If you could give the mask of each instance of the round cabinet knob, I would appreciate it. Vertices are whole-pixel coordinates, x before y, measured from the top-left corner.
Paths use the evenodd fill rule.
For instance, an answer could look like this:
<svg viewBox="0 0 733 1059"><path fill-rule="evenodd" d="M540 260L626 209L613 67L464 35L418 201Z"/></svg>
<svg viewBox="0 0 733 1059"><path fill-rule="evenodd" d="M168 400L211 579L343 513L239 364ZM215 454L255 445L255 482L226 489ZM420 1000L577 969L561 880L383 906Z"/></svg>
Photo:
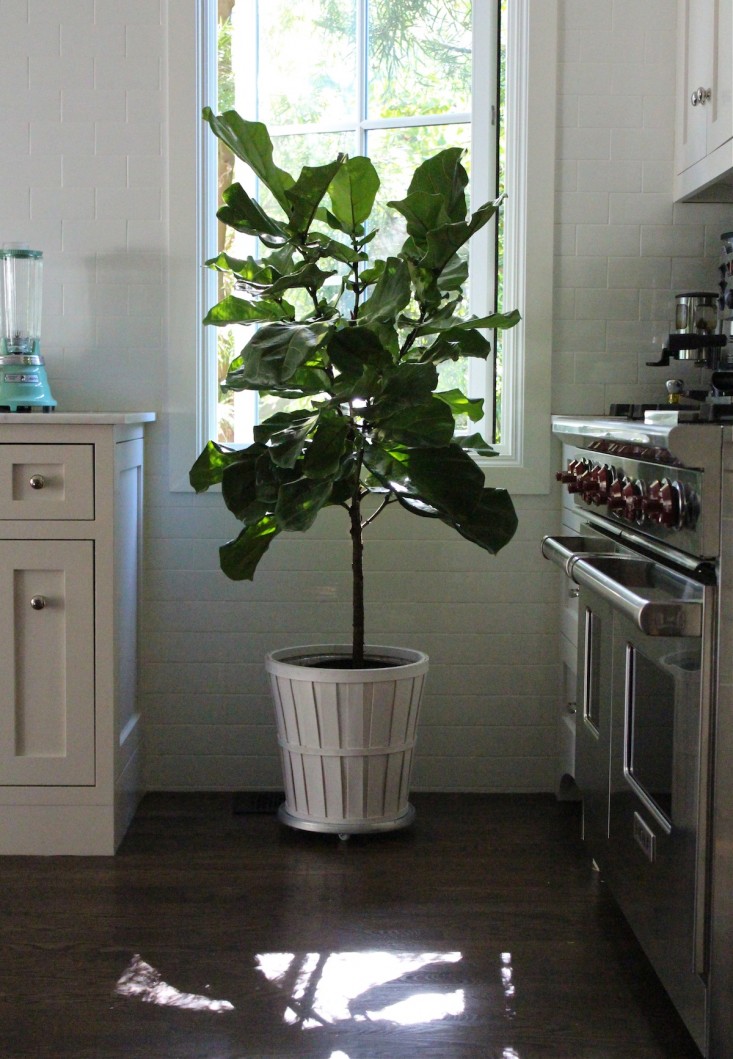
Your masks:
<svg viewBox="0 0 733 1059"><path fill-rule="evenodd" d="M45 608L47 604L47 601L45 597L40 595L38 595L31 598L30 604L32 609L37 610L41 610Z"/></svg>
<svg viewBox="0 0 733 1059"><path fill-rule="evenodd" d="M32 489L37 490L44 488L45 484L45 479L43 475L39 474L35 474L29 479L29 483Z"/></svg>
<svg viewBox="0 0 733 1059"><path fill-rule="evenodd" d="M701 86L692 92L690 100L692 106L703 105L711 99L712 92L710 88L706 89Z"/></svg>

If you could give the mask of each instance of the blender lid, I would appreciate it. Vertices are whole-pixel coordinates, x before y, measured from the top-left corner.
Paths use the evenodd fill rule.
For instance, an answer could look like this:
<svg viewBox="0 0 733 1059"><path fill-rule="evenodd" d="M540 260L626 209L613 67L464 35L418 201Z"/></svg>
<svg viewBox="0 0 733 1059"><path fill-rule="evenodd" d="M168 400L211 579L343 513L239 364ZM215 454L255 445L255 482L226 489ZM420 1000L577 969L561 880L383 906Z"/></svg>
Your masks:
<svg viewBox="0 0 733 1059"><path fill-rule="evenodd" d="M27 244L17 243L5 243L0 250L0 258L25 258L38 259L42 258L42 251L30 249Z"/></svg>

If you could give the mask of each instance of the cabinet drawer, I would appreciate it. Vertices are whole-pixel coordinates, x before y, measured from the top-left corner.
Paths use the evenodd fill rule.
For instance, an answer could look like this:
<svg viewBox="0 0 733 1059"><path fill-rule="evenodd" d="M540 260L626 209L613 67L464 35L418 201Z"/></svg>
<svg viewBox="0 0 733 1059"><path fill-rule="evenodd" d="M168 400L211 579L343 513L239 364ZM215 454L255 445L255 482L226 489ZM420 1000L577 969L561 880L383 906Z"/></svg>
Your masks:
<svg viewBox="0 0 733 1059"><path fill-rule="evenodd" d="M27 444L22 445L2 444L0 448L0 520L92 520L94 516L94 465L93 446L81 444L61 444L57 445Z"/></svg>

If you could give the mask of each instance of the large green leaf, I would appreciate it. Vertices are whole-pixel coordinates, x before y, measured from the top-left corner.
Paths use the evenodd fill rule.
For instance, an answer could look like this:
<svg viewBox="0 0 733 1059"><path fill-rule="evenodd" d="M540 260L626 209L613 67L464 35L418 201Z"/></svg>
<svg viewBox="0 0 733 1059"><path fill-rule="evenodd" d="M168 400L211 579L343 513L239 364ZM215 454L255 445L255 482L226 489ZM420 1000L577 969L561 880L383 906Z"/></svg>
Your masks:
<svg viewBox="0 0 733 1059"><path fill-rule="evenodd" d="M455 428L455 422L450 408L444 403L431 395L427 400L401 408L386 416L380 415L380 403L376 401L370 412L370 416L373 420L376 428L376 435L382 445L391 447L395 445L426 447L445 446L452 439Z"/></svg>
<svg viewBox="0 0 733 1059"><path fill-rule="evenodd" d="M248 342L239 358L233 362L227 377L227 386L233 389L249 389L276 390L293 383L297 371L303 367L319 369L323 362L316 352L328 335L327 324L319 322L314 324L276 323L263 325ZM312 379L317 388L309 392L320 392L320 387L328 385L329 380L325 372L320 372L319 381Z"/></svg>
<svg viewBox="0 0 733 1059"><path fill-rule="evenodd" d="M379 278L368 300L362 304L359 316L360 321L390 321L410 303L411 293L409 272L405 262L395 257L389 257Z"/></svg>
<svg viewBox="0 0 733 1059"><path fill-rule="evenodd" d="M300 288L316 291L322 287L326 280L335 274L335 270L325 271L321 269L314 263L307 263L295 271L274 281L272 285L263 292L265 296L273 297L280 294L286 290Z"/></svg>
<svg viewBox="0 0 733 1059"><path fill-rule="evenodd" d="M278 466L292 468L301 456L306 438L314 428L318 420L318 414L307 410L291 412L279 412L268 418L265 422L254 427L254 436L256 441L269 443L269 451L272 462Z"/></svg>
<svg viewBox="0 0 733 1059"><path fill-rule="evenodd" d="M426 239L427 249L425 253L419 260L419 265L439 274L461 247L495 215L498 207L493 203L487 203L474 212L469 221L460 221L448 224L427 233Z"/></svg>
<svg viewBox="0 0 733 1059"><path fill-rule="evenodd" d="M247 522L256 521L267 512L258 509L253 516L257 499L257 466L260 458L265 450L263 445L256 443L240 451L240 459L232 462L225 468L222 477L222 495L227 508L241 521Z"/></svg>
<svg viewBox="0 0 733 1059"><path fill-rule="evenodd" d="M256 201L252 199L239 183L234 183L223 192L224 205L217 211L217 218L225 224L242 233L263 237L267 236L279 242L284 242L288 236L280 224L268 215Z"/></svg>
<svg viewBox="0 0 733 1059"><path fill-rule="evenodd" d="M498 451L494 448L478 433L472 433L474 434L461 436L454 439L460 447L477 455L492 457L498 455Z"/></svg>
<svg viewBox="0 0 733 1059"><path fill-rule="evenodd" d="M305 476L312 479L332 479L338 474L347 445L350 427L349 422L344 416L334 412L322 412L311 442L304 455L302 467Z"/></svg>
<svg viewBox="0 0 733 1059"><path fill-rule="evenodd" d="M316 167L304 166L296 182L285 192L289 205L289 226L293 232L303 237L309 230L317 210L335 176L344 163L344 157L340 156L334 162Z"/></svg>
<svg viewBox="0 0 733 1059"><path fill-rule="evenodd" d="M402 408L421 403L430 398L438 382L438 374L436 368L430 363L408 362L397 363L387 376L379 402L378 409L382 414L390 414Z"/></svg>
<svg viewBox="0 0 733 1059"><path fill-rule="evenodd" d="M427 347L422 355L422 359L437 364L449 360L455 361L463 357L473 357L485 360L491 351L491 344L482 334L479 330L454 328L444 331Z"/></svg>
<svg viewBox="0 0 733 1059"><path fill-rule="evenodd" d="M364 461L371 472L395 492L421 501L435 508L441 516L448 516L455 522L465 522L471 517L480 499L484 481L483 473L471 457L456 444L452 443L446 447L405 449L368 446L365 450Z"/></svg>
<svg viewBox="0 0 733 1059"><path fill-rule="evenodd" d="M468 177L465 169L460 162L463 152L461 148L447 148L425 161L415 170L408 189L408 199L416 194L437 196L442 202L448 222L461 221L465 219L467 210L465 191L468 181ZM397 204L389 203L397 208Z"/></svg>
<svg viewBox="0 0 733 1059"><path fill-rule="evenodd" d="M448 405L455 417L464 416L477 423L483 416L484 399L469 399L460 389L455 388L447 391L436 392L435 397Z"/></svg>
<svg viewBox="0 0 733 1059"><path fill-rule="evenodd" d="M228 295L210 309L203 321L206 325L225 326L235 323L252 323L268 321L277 321L291 317L293 312L292 307L288 304L264 298L254 302L240 298L235 295Z"/></svg>
<svg viewBox="0 0 733 1059"><path fill-rule="evenodd" d="M205 491L212 486L221 483L224 471L230 464L240 462L247 459L247 450L236 450L221 445L213 441L209 441L204 448L189 471L189 480L191 485L197 493Z"/></svg>
<svg viewBox="0 0 733 1059"><path fill-rule="evenodd" d="M486 487L483 491L479 503L470 515L457 520L441 515L442 520L453 527L465 538L491 553L495 554L512 540L517 528L518 520L511 497L506 490Z"/></svg>
<svg viewBox="0 0 733 1059"><path fill-rule="evenodd" d="M280 489L274 515L280 529L291 531L305 531L312 525L322 507L326 505L331 496L332 484L330 480L317 481L310 478L302 477L284 485Z"/></svg>
<svg viewBox="0 0 733 1059"><path fill-rule="evenodd" d="M380 184L378 175L370 159L360 156L348 159L335 175L328 189L333 214L340 223L341 230L351 233L358 234L364 221L370 216Z"/></svg>
<svg viewBox="0 0 733 1059"><path fill-rule="evenodd" d="M238 537L219 548L220 566L225 575L233 580L253 580L257 565L274 538L281 530L273 516L265 516L255 524L245 527Z"/></svg>
<svg viewBox="0 0 733 1059"><path fill-rule="evenodd" d="M272 193L285 212L289 213L290 205L286 196L286 190L293 185L294 181L291 175L277 167L273 160L273 147L267 128L263 123L244 120L236 111L231 110L215 116L210 108L204 107L203 116L216 136L232 150L236 156L246 162Z"/></svg>
<svg viewBox="0 0 733 1059"><path fill-rule="evenodd" d="M388 351L384 349L378 336L371 328L364 326L343 327L331 333L328 343L328 354L333 364L339 372L352 376L360 376L368 365L383 369L388 368L392 363L392 358Z"/></svg>
<svg viewBox="0 0 733 1059"><path fill-rule="evenodd" d="M423 191L416 191L406 196L403 200L391 200L387 204L405 216L407 233L415 239L417 243L425 246L428 232L451 223L446 208L444 196Z"/></svg>

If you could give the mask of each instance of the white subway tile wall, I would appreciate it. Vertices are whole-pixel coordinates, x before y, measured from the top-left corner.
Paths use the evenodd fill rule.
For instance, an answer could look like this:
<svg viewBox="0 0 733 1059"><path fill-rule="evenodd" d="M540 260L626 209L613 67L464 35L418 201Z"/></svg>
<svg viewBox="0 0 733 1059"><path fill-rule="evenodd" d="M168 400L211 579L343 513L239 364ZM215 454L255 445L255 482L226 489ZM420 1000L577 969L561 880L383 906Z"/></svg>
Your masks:
<svg viewBox="0 0 733 1059"><path fill-rule="evenodd" d="M628 0L560 0L560 31L556 213L553 412L562 414L607 412L612 402L659 401L665 398L664 381L671 372L694 386L701 383L699 371L686 363L667 369L647 367L647 361L657 360L673 314L673 294L688 289L714 289L721 231L730 230L733 207L719 204L673 204L676 0L650 0L642 5Z"/></svg>
<svg viewBox="0 0 733 1059"><path fill-rule="evenodd" d="M348 550L335 511L321 517L313 533L276 542L254 584L232 584L217 569L217 546L236 531L217 497L169 492L164 358L171 355L164 330L167 265L165 62L167 5L156 0L0 0L0 187L0 241L25 241L45 250L44 351L59 406L76 410L153 408L160 420L149 430L141 650L141 702L147 721L147 779L150 789L268 788L279 784L279 766L262 659L264 651L292 643L348 639L349 609ZM660 399L666 372L646 367L667 327L671 292L690 284L707 287L714 278L719 233L732 225L727 207L671 204L676 0L560 0L560 24L553 398L555 412L600 413L614 400ZM417 789L552 790L559 673L556 651L558 575L539 555L539 539L559 524L558 491L515 498L521 522L517 538L497 557L488 556L433 523L391 511L374 526L367 549L369 637L426 649L432 658L414 778Z"/></svg>

